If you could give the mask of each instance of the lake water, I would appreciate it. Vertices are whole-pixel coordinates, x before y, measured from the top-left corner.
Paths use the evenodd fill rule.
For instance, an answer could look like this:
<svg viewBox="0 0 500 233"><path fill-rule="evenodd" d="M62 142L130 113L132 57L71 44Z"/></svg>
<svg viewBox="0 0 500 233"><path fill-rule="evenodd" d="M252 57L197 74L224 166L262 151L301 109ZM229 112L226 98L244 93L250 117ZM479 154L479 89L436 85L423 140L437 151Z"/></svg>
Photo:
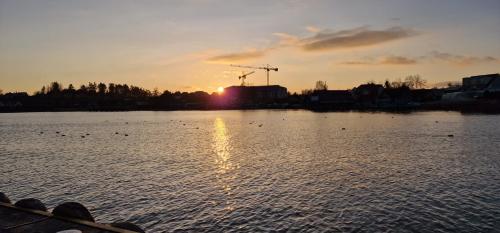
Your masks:
<svg viewBox="0 0 500 233"><path fill-rule="evenodd" d="M0 189L14 201L30 197L41 199L50 209L65 201L77 201L88 207L98 222L131 221L151 232L166 231L237 231L262 232L287 230L301 232L335 231L352 232L500 232L500 115L465 115L453 112L428 112L405 114L373 113L316 113L305 111L179 111L175 112L120 112L24 113L0 114Z"/></svg>

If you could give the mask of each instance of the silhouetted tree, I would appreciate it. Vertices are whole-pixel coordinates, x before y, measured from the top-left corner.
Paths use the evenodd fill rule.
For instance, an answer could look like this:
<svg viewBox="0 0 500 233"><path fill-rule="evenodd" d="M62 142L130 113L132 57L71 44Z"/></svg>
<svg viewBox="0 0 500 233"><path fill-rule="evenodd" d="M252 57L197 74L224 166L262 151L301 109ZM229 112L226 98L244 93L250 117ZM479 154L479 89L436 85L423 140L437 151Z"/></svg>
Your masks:
<svg viewBox="0 0 500 233"><path fill-rule="evenodd" d="M97 91L97 85L94 81L93 83L91 82L90 81L87 87L87 92L93 94L95 94Z"/></svg>
<svg viewBox="0 0 500 233"><path fill-rule="evenodd" d="M328 86L326 82L327 81L317 81L315 86L315 90L319 90L317 91L324 90L328 90Z"/></svg>
<svg viewBox="0 0 500 233"><path fill-rule="evenodd" d="M405 84L411 89L418 89L423 87L426 86L427 81L421 78L420 75L416 74L418 75L410 75L405 78Z"/></svg>
<svg viewBox="0 0 500 233"><path fill-rule="evenodd" d="M85 85L81 85L78 91L77 92L81 94L87 94L87 87Z"/></svg>
<svg viewBox="0 0 500 233"><path fill-rule="evenodd" d="M60 83L56 82L52 82L50 85L50 87L48 91L50 93L60 93L62 89L62 85Z"/></svg>
<svg viewBox="0 0 500 233"><path fill-rule="evenodd" d="M302 95L309 95L313 93L315 91L311 89L303 89L301 92Z"/></svg>
<svg viewBox="0 0 500 233"><path fill-rule="evenodd" d="M97 85L98 93L101 95L105 95L107 87L106 88L106 84L102 83L100 83Z"/></svg>
<svg viewBox="0 0 500 233"><path fill-rule="evenodd" d="M394 88L399 88L407 85L405 84L407 83L402 82L400 78L396 79L395 81L391 82L391 87Z"/></svg>
<svg viewBox="0 0 500 233"><path fill-rule="evenodd" d="M116 93L116 88L114 83L109 83L108 88L108 93L111 95L115 95Z"/></svg>
<svg viewBox="0 0 500 233"><path fill-rule="evenodd" d="M384 88L389 89L392 87L389 81L390 80L386 80L384 84Z"/></svg>
<svg viewBox="0 0 500 233"><path fill-rule="evenodd" d="M162 96L171 96L172 94L170 91L166 90L162 93L161 97Z"/></svg>

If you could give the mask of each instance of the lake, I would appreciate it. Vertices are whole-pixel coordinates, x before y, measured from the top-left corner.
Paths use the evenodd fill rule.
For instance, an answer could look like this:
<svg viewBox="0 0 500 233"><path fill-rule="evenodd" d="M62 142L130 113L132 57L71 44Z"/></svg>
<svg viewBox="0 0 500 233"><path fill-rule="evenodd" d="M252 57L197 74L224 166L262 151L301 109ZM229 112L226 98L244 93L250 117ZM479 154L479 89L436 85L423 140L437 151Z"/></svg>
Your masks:
<svg viewBox="0 0 500 233"><path fill-rule="evenodd" d="M166 231L187 231L262 232L286 230L300 232L334 231L345 232L500 232L500 115L466 115L455 112L422 112L405 114L345 112L335 113L317 113L306 111L283 111L260 110L252 111L101 112L33 113L14 113L0 114L0 189L14 201L31 197L39 199L50 209L65 201L77 201L89 208L97 222L130 221L151 232Z"/></svg>

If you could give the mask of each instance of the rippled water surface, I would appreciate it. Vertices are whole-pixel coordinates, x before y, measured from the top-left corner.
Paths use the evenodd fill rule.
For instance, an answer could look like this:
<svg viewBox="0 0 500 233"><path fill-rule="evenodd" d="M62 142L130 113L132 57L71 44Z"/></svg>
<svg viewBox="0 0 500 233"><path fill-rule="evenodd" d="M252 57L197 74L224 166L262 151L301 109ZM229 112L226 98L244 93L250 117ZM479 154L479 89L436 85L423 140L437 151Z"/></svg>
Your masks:
<svg viewBox="0 0 500 233"><path fill-rule="evenodd" d="M50 209L65 201L78 201L88 207L99 222L127 220L138 224L150 232L171 231L264 231L285 230L307 232L329 231L354 232L500 232L500 115L466 115L450 112L432 112L405 114L371 113L314 113L306 111L180 111L176 112L75 113L28 113L0 114L0 190L14 200L31 197L41 199Z"/></svg>

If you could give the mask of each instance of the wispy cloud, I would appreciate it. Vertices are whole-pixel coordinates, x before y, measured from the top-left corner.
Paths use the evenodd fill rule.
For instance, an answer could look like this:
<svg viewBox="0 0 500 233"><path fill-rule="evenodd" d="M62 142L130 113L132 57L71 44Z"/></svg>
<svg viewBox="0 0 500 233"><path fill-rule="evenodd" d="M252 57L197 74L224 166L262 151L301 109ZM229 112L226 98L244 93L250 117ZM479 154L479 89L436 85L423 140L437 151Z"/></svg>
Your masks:
<svg viewBox="0 0 500 233"><path fill-rule="evenodd" d="M221 64L237 63L243 61L251 60L260 58L264 56L269 50L270 49L266 49L264 50L253 50L241 52L227 53L214 56L208 58L208 59L205 60L210 63L223 63Z"/></svg>
<svg viewBox="0 0 500 233"><path fill-rule="evenodd" d="M344 49L348 49L373 46L393 41L411 37L419 34L418 32L412 29L401 27L395 27L379 30L374 30L369 27L361 27L338 31L334 31L326 29L322 30L313 27L308 29L308 31L316 33L313 36L301 38L291 35L283 33L274 33L283 40L281 44L295 45L301 48L305 51L326 51Z"/></svg>
<svg viewBox="0 0 500 233"><path fill-rule="evenodd" d="M381 64L394 65L410 65L415 64L418 62L415 59L401 56L391 56L387 57L384 57L380 62Z"/></svg>
<svg viewBox="0 0 500 233"><path fill-rule="evenodd" d="M387 56L375 58L365 58L354 60L339 62L339 64L348 65L412 65L420 63L438 63L443 62L454 65L461 66L467 66L480 64L485 63L489 63L496 62L500 63L500 59L490 56L484 56L480 57L476 56L472 56L460 55L442 52L434 51L426 55L417 57L395 56Z"/></svg>
<svg viewBox="0 0 500 233"><path fill-rule="evenodd" d="M308 26L307 25L306 30L310 32L317 33L321 31L321 29L317 27L313 26Z"/></svg>
<svg viewBox="0 0 500 233"><path fill-rule="evenodd" d="M305 29L314 35L307 37L302 37L280 32L273 33L273 35L279 37L279 42L264 49L253 49L246 51L220 54L209 57L204 60L209 63L221 63L223 64L234 63L262 58L272 50L278 49L284 47L295 47L299 48L303 51L309 52L318 51L325 51L350 48L354 48L372 46L388 42L413 36L419 34L411 29L400 27L393 27L383 30L373 30L368 27L360 27L338 31L334 31L327 29L323 29L313 26L309 26ZM390 58L382 63L393 63L408 64L412 61L401 59Z"/></svg>
<svg viewBox="0 0 500 233"><path fill-rule="evenodd" d="M339 63L345 65L411 65L419 63L416 59L402 56L386 56L384 57L380 57L375 59L371 58L367 58L359 60L353 60Z"/></svg>
<svg viewBox="0 0 500 233"><path fill-rule="evenodd" d="M436 51L432 51L428 57L429 58L434 60L443 61L447 62L454 65L463 66L468 66L483 63L500 62L500 60L497 58L490 56L484 56L480 57L476 56L471 56L459 55L448 53Z"/></svg>

